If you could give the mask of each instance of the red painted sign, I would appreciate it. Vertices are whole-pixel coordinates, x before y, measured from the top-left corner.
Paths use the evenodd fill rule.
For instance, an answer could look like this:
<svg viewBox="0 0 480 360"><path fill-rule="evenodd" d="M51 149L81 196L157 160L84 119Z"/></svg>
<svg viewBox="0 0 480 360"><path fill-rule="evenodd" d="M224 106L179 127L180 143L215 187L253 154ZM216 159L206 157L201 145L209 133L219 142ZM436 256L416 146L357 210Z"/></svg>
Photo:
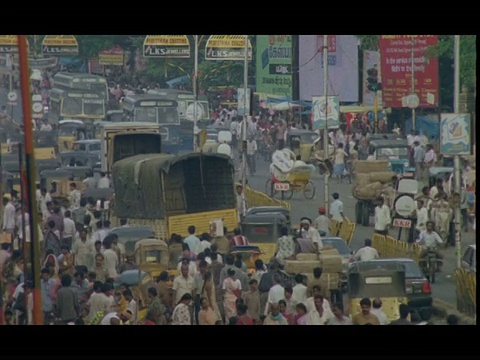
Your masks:
<svg viewBox="0 0 480 360"><path fill-rule="evenodd" d="M411 228L412 222L411 220L396 218L394 219L393 220L393 225L394 227Z"/></svg>
<svg viewBox="0 0 480 360"><path fill-rule="evenodd" d="M438 39L436 35L381 35L379 40L380 58L383 88L382 93L383 103L385 107L393 107L398 108L402 107L402 98L411 94L412 84L412 40L413 38L415 91L420 100L419 108L430 108L438 106L439 96L438 67L438 58L434 57L430 58L428 52L432 46L437 45Z"/></svg>

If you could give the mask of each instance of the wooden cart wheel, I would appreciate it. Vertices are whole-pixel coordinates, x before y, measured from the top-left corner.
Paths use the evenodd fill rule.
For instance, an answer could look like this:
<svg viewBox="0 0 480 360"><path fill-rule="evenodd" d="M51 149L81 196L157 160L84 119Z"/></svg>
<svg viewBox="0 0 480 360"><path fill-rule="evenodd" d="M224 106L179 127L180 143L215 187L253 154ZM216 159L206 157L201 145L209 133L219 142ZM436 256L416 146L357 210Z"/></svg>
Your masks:
<svg viewBox="0 0 480 360"><path fill-rule="evenodd" d="M306 199L310 200L314 198L315 197L316 189L315 185L312 180L309 180L305 185L303 188L303 192Z"/></svg>

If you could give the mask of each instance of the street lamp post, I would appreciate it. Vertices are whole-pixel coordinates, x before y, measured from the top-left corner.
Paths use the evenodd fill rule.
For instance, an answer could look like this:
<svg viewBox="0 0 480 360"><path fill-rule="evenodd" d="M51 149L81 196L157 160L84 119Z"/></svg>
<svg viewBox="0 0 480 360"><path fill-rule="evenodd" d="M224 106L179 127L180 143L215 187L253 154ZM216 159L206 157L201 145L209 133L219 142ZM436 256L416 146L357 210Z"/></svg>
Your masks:
<svg viewBox="0 0 480 360"><path fill-rule="evenodd" d="M245 35L244 60L244 80L243 78L244 86L244 102L243 106L244 112L244 117L242 125L242 183L243 191L245 191L246 187L247 160L247 121L248 117L247 106L247 98L248 66L248 35ZM243 196L243 209L247 208L246 207L246 198L247 197Z"/></svg>
<svg viewBox="0 0 480 360"><path fill-rule="evenodd" d="M198 97L197 84L198 78L197 80L198 72L198 35L194 35L194 42L195 40L194 49L194 65L193 86L193 90L195 99L193 113L194 118L193 135L193 151L196 152L197 150L198 145L197 140L197 103Z"/></svg>
<svg viewBox="0 0 480 360"><path fill-rule="evenodd" d="M324 148L324 160L325 162L328 158L329 141L328 136L328 99L327 95L328 89L328 35L324 35L323 48L323 68L324 72L323 76L324 82L325 110L325 126L323 130ZM328 216L329 212L329 176L326 171L324 178L324 198L326 213Z"/></svg>
<svg viewBox="0 0 480 360"><path fill-rule="evenodd" d="M460 43L460 36L455 34L454 39L454 113L460 113ZM461 219L461 210L459 205L455 207L454 217L455 219L455 237L457 268L461 268L461 233L460 229ZM455 192L461 196L461 188L460 165L460 159L459 155L454 155L454 170Z"/></svg>

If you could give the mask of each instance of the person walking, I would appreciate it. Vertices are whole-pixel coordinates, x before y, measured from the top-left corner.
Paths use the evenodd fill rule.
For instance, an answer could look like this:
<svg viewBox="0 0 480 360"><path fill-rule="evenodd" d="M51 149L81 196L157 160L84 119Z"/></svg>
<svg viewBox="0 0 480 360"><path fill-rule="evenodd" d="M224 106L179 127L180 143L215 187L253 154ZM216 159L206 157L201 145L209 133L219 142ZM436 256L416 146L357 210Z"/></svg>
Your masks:
<svg viewBox="0 0 480 360"><path fill-rule="evenodd" d="M414 161L415 165L415 179L420 182L423 178L423 174L425 158L425 149L421 146L419 141L414 141L413 156Z"/></svg>
<svg viewBox="0 0 480 360"><path fill-rule="evenodd" d="M390 210L386 204L385 206L384 199L380 196L377 200L377 205L375 208L375 233L385 236L388 236L388 229L391 223L391 219Z"/></svg>

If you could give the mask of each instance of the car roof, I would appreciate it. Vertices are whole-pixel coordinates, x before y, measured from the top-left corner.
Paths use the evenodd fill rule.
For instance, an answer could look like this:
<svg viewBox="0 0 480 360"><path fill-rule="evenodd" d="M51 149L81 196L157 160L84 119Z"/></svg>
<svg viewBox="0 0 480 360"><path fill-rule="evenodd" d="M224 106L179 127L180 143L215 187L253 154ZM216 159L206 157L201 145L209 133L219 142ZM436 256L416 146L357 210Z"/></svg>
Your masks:
<svg viewBox="0 0 480 360"><path fill-rule="evenodd" d="M400 140L392 139L390 140L372 140L370 141L370 145L378 148L387 148L404 147L408 147L408 141L406 140Z"/></svg>
<svg viewBox="0 0 480 360"><path fill-rule="evenodd" d="M80 140L73 142L76 144L94 144L99 143L102 141L98 139L89 139L87 140Z"/></svg>
<svg viewBox="0 0 480 360"><path fill-rule="evenodd" d="M85 124L82 120L74 119L66 119L59 121L59 125L72 124L85 125Z"/></svg>

